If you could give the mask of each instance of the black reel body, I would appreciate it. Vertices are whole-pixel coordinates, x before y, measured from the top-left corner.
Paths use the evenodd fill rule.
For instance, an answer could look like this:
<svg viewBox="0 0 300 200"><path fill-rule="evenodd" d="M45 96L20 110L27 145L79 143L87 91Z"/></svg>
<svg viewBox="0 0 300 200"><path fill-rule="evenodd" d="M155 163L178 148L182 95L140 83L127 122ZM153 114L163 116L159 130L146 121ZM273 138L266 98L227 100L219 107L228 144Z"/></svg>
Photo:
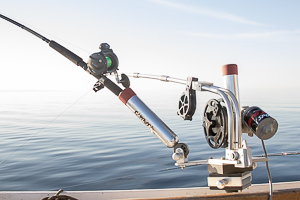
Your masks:
<svg viewBox="0 0 300 200"><path fill-rule="evenodd" d="M215 149L222 147L224 148L228 146L227 139L228 139L227 128L227 111L226 107L221 103L223 103L222 99L220 100L212 99L207 102L207 103L204 110L203 119L203 124L205 137L209 146Z"/></svg>
<svg viewBox="0 0 300 200"><path fill-rule="evenodd" d="M101 51L96 53L91 54L88 60L87 65L91 72L95 75L100 76L107 73L111 73L116 72L116 71L118 68L119 62L117 57L110 48L109 44L105 43L101 43L99 48L100 48Z"/></svg>
<svg viewBox="0 0 300 200"><path fill-rule="evenodd" d="M89 68L94 75L101 75L107 72L107 61L105 57L102 52L97 52L99 53L93 53L89 58L87 64Z"/></svg>

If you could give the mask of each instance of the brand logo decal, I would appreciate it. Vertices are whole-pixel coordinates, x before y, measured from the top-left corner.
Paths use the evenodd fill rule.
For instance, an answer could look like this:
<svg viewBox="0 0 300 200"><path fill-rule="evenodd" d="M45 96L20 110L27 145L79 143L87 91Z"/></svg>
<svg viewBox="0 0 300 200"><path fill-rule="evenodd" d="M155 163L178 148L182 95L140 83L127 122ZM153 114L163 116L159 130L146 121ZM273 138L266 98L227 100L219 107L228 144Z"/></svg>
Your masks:
<svg viewBox="0 0 300 200"><path fill-rule="evenodd" d="M135 111L136 116L151 130L153 131L154 129L152 125L148 122L146 120L138 111Z"/></svg>

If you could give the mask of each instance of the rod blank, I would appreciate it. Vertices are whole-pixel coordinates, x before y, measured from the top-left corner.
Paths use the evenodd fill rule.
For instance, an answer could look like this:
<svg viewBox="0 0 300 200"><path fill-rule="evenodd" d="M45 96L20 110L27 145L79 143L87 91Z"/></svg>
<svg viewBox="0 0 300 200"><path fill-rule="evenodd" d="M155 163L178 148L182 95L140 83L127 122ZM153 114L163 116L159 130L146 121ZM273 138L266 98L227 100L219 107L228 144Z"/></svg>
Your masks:
<svg viewBox="0 0 300 200"><path fill-rule="evenodd" d="M9 18L5 16L0 14L0 17L14 24L27 31L36 36L44 41L48 43L50 43L50 40L36 32L29 28Z"/></svg>

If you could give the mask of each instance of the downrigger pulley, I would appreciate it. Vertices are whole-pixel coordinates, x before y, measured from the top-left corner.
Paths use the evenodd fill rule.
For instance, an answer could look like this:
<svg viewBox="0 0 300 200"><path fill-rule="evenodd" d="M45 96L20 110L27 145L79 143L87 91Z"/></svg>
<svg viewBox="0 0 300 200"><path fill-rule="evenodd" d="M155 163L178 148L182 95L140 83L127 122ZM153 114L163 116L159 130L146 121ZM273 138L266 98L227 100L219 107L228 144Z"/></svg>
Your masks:
<svg viewBox="0 0 300 200"><path fill-rule="evenodd" d="M198 78L190 77L188 77L187 80L186 88L185 90L180 97L179 101L179 105L178 109L177 114L185 120L192 120L192 116L194 115L196 108L196 91L192 89L192 82L194 81L198 81Z"/></svg>

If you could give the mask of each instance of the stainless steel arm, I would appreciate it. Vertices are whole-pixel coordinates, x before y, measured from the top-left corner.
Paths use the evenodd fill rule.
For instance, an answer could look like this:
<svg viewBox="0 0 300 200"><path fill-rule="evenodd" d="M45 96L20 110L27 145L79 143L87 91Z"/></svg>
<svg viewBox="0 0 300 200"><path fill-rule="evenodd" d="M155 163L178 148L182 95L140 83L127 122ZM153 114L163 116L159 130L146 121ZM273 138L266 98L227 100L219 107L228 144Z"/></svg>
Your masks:
<svg viewBox="0 0 300 200"><path fill-rule="evenodd" d="M164 75L152 75L136 73L132 73L134 74L127 74L127 76L137 78L144 78L160 80L166 82L172 82L182 84L186 85L184 84L186 84L186 80L182 79L174 78Z"/></svg>

